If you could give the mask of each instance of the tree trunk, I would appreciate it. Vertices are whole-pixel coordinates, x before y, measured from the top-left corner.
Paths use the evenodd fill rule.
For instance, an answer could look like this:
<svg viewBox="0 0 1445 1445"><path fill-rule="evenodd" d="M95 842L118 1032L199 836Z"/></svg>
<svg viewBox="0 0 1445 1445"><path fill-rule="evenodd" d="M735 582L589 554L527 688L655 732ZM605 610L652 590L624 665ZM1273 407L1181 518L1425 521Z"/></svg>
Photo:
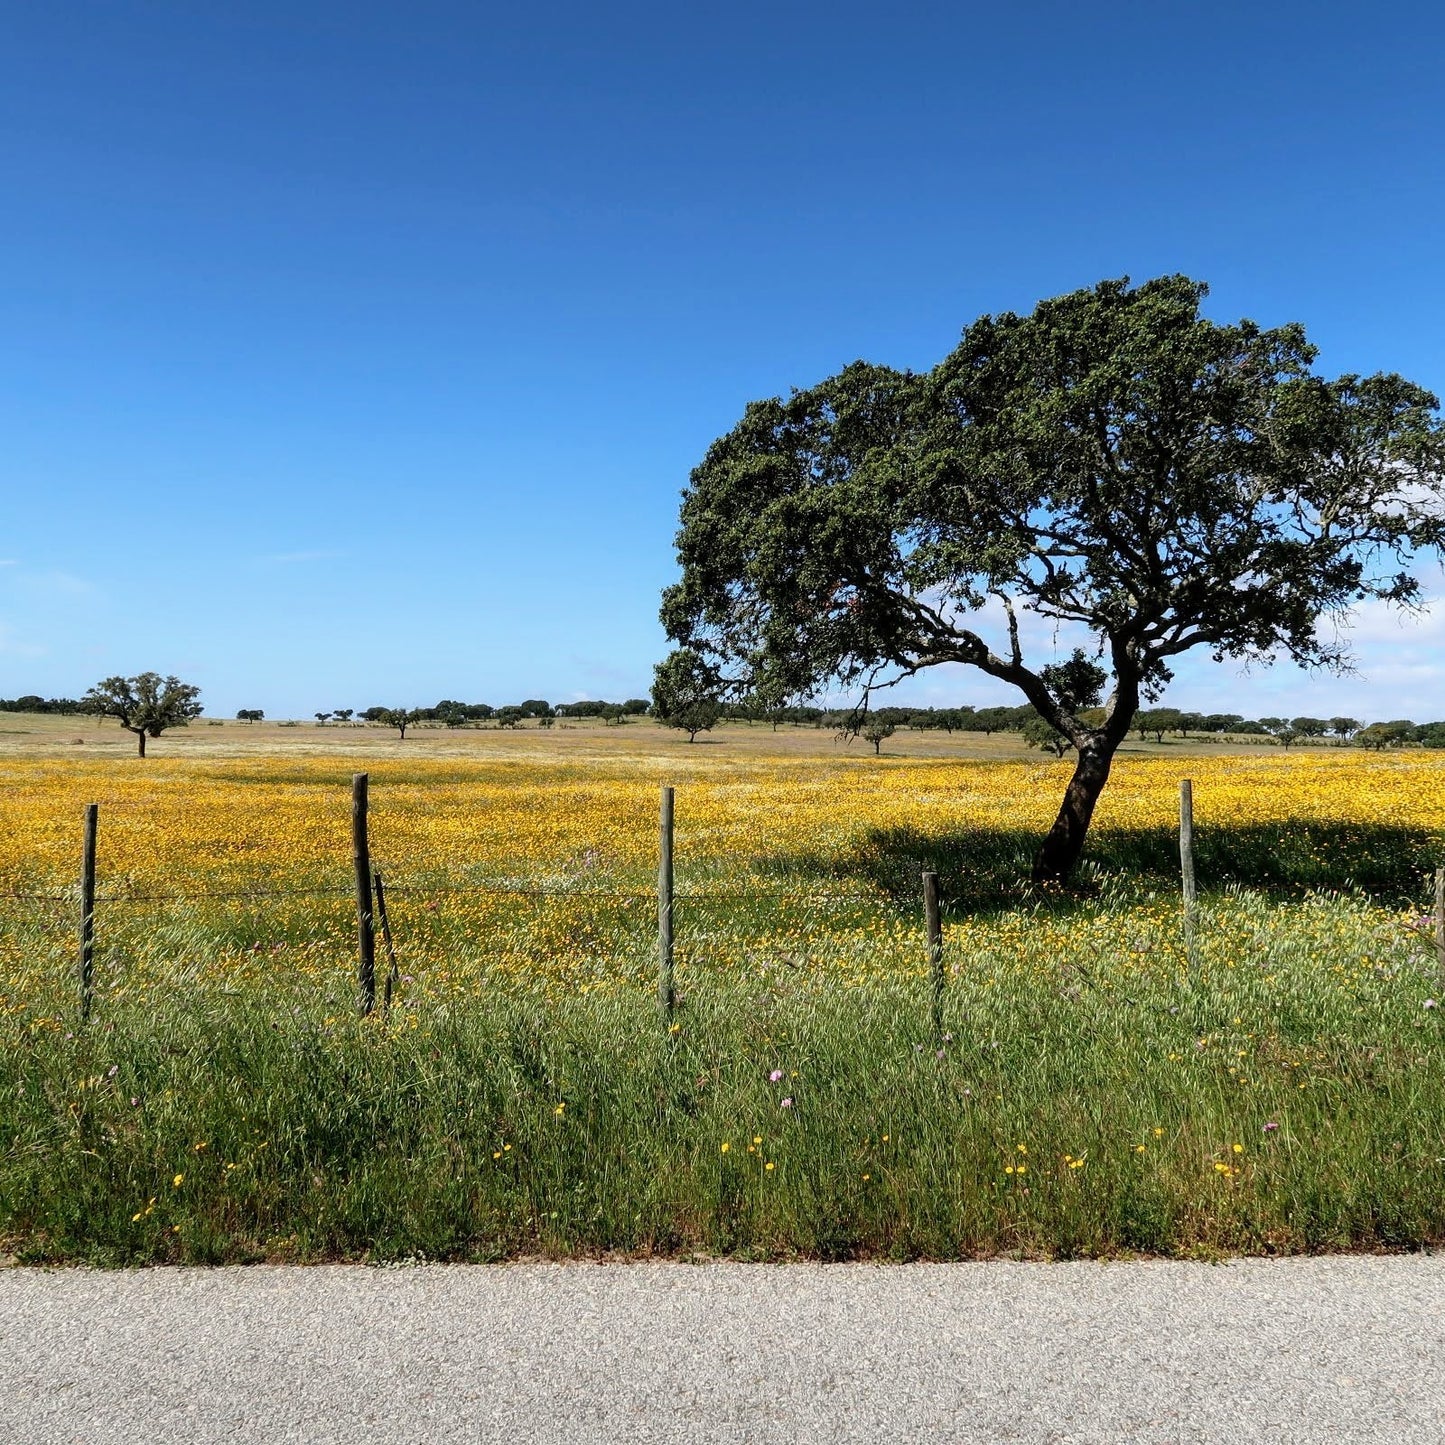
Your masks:
<svg viewBox="0 0 1445 1445"><path fill-rule="evenodd" d="M1033 862L1032 877L1035 882L1062 881L1073 869L1081 855L1096 803L1109 777L1114 749L1104 744L1081 751L1057 817Z"/></svg>
<svg viewBox="0 0 1445 1445"><path fill-rule="evenodd" d="M146 754L146 734L144 728L135 730L138 740L138 754L140 758L145 758Z"/></svg>

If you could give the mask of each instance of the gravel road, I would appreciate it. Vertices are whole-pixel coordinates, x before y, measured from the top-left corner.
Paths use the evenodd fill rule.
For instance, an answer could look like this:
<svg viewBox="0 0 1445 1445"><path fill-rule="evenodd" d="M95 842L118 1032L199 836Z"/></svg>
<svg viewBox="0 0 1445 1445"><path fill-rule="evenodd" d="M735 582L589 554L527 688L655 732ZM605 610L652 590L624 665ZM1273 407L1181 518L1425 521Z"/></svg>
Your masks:
<svg viewBox="0 0 1445 1445"><path fill-rule="evenodd" d="M514 1265L501 1267L162 1269L131 1272L0 1270L0 1442L27 1442L477 1442L911 1441L1050 1442L1430 1442L1445 1441L1445 1258L1419 1256L1234 1262L1220 1267L1168 1262L874 1266L642 1265Z"/></svg>

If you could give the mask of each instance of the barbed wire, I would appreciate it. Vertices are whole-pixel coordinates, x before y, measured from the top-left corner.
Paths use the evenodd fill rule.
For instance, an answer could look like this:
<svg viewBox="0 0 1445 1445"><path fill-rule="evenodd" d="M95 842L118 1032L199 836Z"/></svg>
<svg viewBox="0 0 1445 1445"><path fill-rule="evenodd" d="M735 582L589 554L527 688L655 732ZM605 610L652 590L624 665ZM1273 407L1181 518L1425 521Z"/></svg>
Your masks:
<svg viewBox="0 0 1445 1445"><path fill-rule="evenodd" d="M388 897L419 898L453 895L483 894L494 896L614 899L618 901L656 903L656 891L605 889L483 883L471 884L437 884L387 883L382 875ZM308 897L326 897L341 900L354 898L354 889L335 885L318 888L209 891L157 894L96 894L96 904L156 903L175 904L190 902L260 900ZM784 891L728 890L715 892L676 890L673 903L775 902L793 905L823 903L878 907L889 900L853 894L819 893L806 890ZM63 893L0 893L0 902L13 901L74 905L78 900L77 888Z"/></svg>

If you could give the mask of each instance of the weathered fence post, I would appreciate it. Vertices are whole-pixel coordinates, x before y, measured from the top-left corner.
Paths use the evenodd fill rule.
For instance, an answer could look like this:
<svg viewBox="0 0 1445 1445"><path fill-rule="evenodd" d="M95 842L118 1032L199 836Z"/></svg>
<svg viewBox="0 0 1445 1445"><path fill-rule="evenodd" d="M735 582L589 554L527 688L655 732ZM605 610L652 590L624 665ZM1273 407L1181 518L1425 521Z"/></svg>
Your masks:
<svg viewBox="0 0 1445 1445"><path fill-rule="evenodd" d="M352 804L352 831L358 925L358 977L360 996L360 1009L363 1015L369 1014L375 1006L375 943L368 833L368 774L363 772L353 775Z"/></svg>
<svg viewBox="0 0 1445 1445"><path fill-rule="evenodd" d="M932 991L931 1002L931 1013L935 1047L941 1049L943 1044L943 1008L945 979L938 883L937 873L925 870L922 875L925 922Z"/></svg>
<svg viewBox="0 0 1445 1445"><path fill-rule="evenodd" d="M93 993L94 917L95 904L98 804L87 804L85 811L81 881L78 976L80 1017L82 1022L88 1019L91 1010Z"/></svg>
<svg viewBox="0 0 1445 1445"><path fill-rule="evenodd" d="M664 785L661 789L659 843L658 904L658 951L659 955L658 1002L665 1022L670 1023L676 1008L676 997L673 954L674 918L673 889L674 788Z"/></svg>
<svg viewBox="0 0 1445 1445"><path fill-rule="evenodd" d="M1192 780L1183 778L1180 783L1180 812L1179 843L1182 883L1184 929L1186 945L1193 962L1197 905L1197 894L1194 858Z"/></svg>
<svg viewBox="0 0 1445 1445"><path fill-rule="evenodd" d="M1435 893L1434 902L1434 938L1439 968L1445 975L1445 866L1437 866L1434 876Z"/></svg>
<svg viewBox="0 0 1445 1445"><path fill-rule="evenodd" d="M398 974L397 963L385 897L382 872L378 869L373 871L376 911L381 927L383 940L388 962L383 992L383 1011L389 1011Z"/></svg>

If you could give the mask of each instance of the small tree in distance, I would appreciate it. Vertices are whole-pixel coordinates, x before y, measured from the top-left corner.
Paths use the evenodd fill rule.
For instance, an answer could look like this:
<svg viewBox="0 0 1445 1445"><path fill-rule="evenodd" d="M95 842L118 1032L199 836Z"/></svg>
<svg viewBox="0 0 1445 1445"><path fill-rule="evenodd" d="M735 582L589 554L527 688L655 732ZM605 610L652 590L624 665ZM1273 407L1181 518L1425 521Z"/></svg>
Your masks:
<svg viewBox="0 0 1445 1445"><path fill-rule="evenodd" d="M199 700L199 687L183 683L175 675L163 677L154 672L144 672L133 677L111 676L89 689L83 700L86 710L104 716L116 716L122 727L138 737L138 756L146 757L146 737L158 738L167 728L185 726L203 710Z"/></svg>
<svg viewBox="0 0 1445 1445"><path fill-rule="evenodd" d="M875 749L875 755L881 755L881 743L895 733L896 727L894 722L873 718L866 721L862 728L862 734L866 741L872 743Z"/></svg>
<svg viewBox="0 0 1445 1445"><path fill-rule="evenodd" d="M1360 746L1378 751L1403 745L1414 740L1416 729L1414 723L1408 720L1392 720L1394 721L1373 723L1358 732L1354 740Z"/></svg>
<svg viewBox="0 0 1445 1445"><path fill-rule="evenodd" d="M1062 759L1073 745L1070 739L1063 734L1042 716L1037 716L1025 722L1021 730L1022 739L1030 746L1053 752L1057 759Z"/></svg>
<svg viewBox="0 0 1445 1445"><path fill-rule="evenodd" d="M676 650L656 666L652 691L652 711L664 724L688 732L690 743L694 742L698 733L711 730L722 714L719 700L720 684L715 673L697 652L688 647Z"/></svg>
<svg viewBox="0 0 1445 1445"><path fill-rule="evenodd" d="M251 724L263 720L265 715L263 709L240 709L236 714L237 720L242 720Z"/></svg>
<svg viewBox="0 0 1445 1445"><path fill-rule="evenodd" d="M382 715L378 720L398 729L401 741L405 739L407 727L419 719L419 712L415 709L389 709L382 709Z"/></svg>

